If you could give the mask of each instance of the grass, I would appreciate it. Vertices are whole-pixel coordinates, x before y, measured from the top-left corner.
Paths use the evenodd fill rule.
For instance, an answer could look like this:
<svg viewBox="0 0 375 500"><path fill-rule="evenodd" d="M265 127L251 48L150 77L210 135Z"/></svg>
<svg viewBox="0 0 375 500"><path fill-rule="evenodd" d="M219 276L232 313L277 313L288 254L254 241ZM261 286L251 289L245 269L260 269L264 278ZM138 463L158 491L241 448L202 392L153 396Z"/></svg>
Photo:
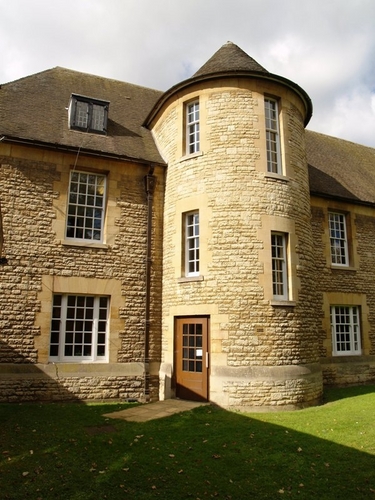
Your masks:
<svg viewBox="0 0 375 500"><path fill-rule="evenodd" d="M62 499L66 500L111 499L156 499L171 500L216 498L221 499L276 499L281 498L349 500L375 498L375 386L328 390L324 406L292 412L253 414L241 414L207 406L166 418L144 423L137 423L105 419L102 414L132 406L124 404L40 404L0 405L0 498L5 499Z"/></svg>

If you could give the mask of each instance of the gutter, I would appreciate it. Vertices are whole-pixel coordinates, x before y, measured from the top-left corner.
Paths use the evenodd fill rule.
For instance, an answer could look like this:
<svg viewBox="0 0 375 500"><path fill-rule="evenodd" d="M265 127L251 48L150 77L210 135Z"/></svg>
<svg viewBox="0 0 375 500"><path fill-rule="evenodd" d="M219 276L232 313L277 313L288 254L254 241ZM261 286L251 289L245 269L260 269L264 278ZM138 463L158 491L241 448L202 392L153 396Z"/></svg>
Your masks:
<svg viewBox="0 0 375 500"><path fill-rule="evenodd" d="M3 230L2 215L1 200L0 202L0 265L6 264L7 263L7 259L4 255L3 257L3 251L4 237ZM5 138L5 136L1 136L0 138L0 142L2 142Z"/></svg>
<svg viewBox="0 0 375 500"><path fill-rule="evenodd" d="M45 149L67 153L77 154L79 152L90 156L122 161L124 160L149 166L151 162L150 160L135 158L130 156L94 150L81 148L77 146L71 146L54 143L49 143L32 139L21 138L4 135L0 137L0 142L15 144L26 146L32 146ZM152 160L153 164L162 166L166 166L165 162L156 162Z"/></svg>
<svg viewBox="0 0 375 500"><path fill-rule="evenodd" d="M150 333L150 326L151 322L150 318L151 296L151 286L152 242L152 218L153 198L156 182L156 178L153 174L154 168L150 167L149 173L144 177L145 185L145 189L147 197L147 229L146 248L145 285L146 289L145 302L145 318L144 341L144 397L147 402L150 398L150 369L149 365L150 361L149 353Z"/></svg>
<svg viewBox="0 0 375 500"><path fill-rule="evenodd" d="M343 202L343 203L371 207L371 208L375 208L375 202L373 202L357 199L359 198L352 198L325 193L317 191L310 190L310 196L313 197L326 199Z"/></svg>
<svg viewBox="0 0 375 500"><path fill-rule="evenodd" d="M7 263L8 262L6 257L4 256L3 255L3 249L4 239L3 230L2 217L1 200L0 203L0 265L3 265ZM1 142L1 138L0 140Z"/></svg>

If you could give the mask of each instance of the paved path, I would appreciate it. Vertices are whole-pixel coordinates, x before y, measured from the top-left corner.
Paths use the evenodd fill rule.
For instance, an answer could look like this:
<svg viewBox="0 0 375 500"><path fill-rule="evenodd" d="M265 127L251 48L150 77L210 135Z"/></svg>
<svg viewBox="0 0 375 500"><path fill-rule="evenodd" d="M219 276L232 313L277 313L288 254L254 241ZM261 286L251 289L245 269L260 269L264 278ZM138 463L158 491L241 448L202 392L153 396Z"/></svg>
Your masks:
<svg viewBox="0 0 375 500"><path fill-rule="evenodd" d="M155 419L166 417L178 413L191 410L197 407L210 404L205 402L200 402L188 401L177 399L169 399L167 400L152 403L148 403L127 409L111 413L105 414L104 417L115 419L120 419L137 422L144 422Z"/></svg>

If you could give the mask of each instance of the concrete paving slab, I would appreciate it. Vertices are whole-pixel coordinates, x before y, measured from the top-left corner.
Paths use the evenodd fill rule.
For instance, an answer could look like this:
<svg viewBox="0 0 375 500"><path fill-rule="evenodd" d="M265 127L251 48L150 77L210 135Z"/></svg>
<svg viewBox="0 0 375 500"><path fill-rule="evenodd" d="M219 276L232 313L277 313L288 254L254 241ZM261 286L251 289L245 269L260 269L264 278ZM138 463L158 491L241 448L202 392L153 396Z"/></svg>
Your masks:
<svg viewBox="0 0 375 500"><path fill-rule="evenodd" d="M105 418L119 419L136 422L144 422L169 416L178 413L191 410L200 406L209 405L207 402L199 402L174 399L170 399L151 403L147 403L131 408L110 413L104 415Z"/></svg>

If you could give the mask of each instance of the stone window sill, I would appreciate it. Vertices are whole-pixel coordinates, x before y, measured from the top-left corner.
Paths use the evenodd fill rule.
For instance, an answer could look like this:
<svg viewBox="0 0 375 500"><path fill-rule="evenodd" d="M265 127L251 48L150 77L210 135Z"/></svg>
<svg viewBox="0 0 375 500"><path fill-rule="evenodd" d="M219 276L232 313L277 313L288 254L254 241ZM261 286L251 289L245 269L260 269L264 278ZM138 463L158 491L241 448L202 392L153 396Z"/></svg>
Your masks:
<svg viewBox="0 0 375 500"><path fill-rule="evenodd" d="M296 306L296 302L295 301L285 300L271 300L270 303L271 306L278 307L294 307Z"/></svg>
<svg viewBox="0 0 375 500"><path fill-rule="evenodd" d="M180 163L181 162L198 157L203 156L203 152L201 151L198 152L182 156L180 159Z"/></svg>
<svg viewBox="0 0 375 500"><path fill-rule="evenodd" d="M270 172L266 172L264 175L264 177L272 180L278 180L286 183L290 181L291 180L287 177L281 174L278 174Z"/></svg>
<svg viewBox="0 0 375 500"><path fill-rule="evenodd" d="M191 277L182 277L177 279L178 283L187 283L196 282L200 282L204 281L204 276L193 276Z"/></svg>
<svg viewBox="0 0 375 500"><path fill-rule="evenodd" d="M107 244L99 243L93 243L85 241L83 242L66 240L62 240L61 243L64 246L72 246L77 247L92 248L103 249L107 249L109 248Z"/></svg>
<svg viewBox="0 0 375 500"><path fill-rule="evenodd" d="M357 271L357 269L355 267L351 266L339 266L332 264L330 266L332 270L352 271Z"/></svg>

